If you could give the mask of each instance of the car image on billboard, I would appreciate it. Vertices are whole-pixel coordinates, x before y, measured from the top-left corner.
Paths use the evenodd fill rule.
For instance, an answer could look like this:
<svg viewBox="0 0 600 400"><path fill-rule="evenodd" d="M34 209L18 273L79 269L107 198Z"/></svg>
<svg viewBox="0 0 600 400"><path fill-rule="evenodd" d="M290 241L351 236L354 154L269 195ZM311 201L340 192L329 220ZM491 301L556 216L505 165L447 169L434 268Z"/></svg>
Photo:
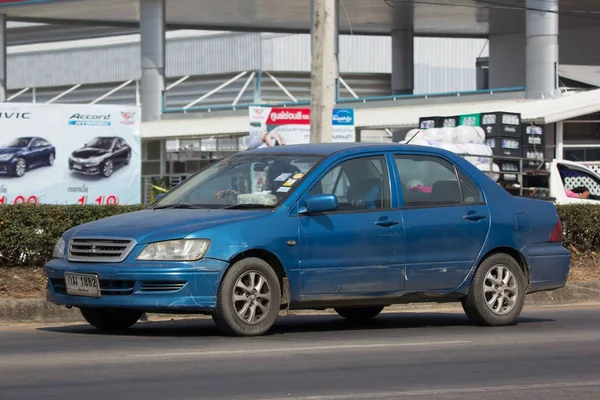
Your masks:
<svg viewBox="0 0 600 400"><path fill-rule="evenodd" d="M69 159L69 169L73 172L86 175L98 175L107 178L111 176L116 168L130 164L131 157L131 148L123 138L112 136L96 137L77 150L73 151Z"/></svg>
<svg viewBox="0 0 600 400"><path fill-rule="evenodd" d="M16 177L21 177L30 169L43 166L53 166L56 155L56 150L54 146L46 140L40 137L18 137L5 144L0 146L0 174Z"/></svg>

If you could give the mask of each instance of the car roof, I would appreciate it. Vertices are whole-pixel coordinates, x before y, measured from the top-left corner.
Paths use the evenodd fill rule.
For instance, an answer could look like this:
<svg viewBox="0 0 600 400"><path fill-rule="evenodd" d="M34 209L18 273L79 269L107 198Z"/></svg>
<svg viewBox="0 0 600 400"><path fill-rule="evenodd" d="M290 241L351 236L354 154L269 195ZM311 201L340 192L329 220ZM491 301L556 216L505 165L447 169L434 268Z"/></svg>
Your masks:
<svg viewBox="0 0 600 400"><path fill-rule="evenodd" d="M447 154L447 151L433 147L428 146L408 145L396 143L380 143L358 142L344 142L342 143L322 143L300 144L287 145L283 146L266 147L249 151L258 153L269 154L306 154L328 156L339 152L348 151L352 151L356 152L365 150L370 151L386 151L419 150L420 152L434 154Z"/></svg>

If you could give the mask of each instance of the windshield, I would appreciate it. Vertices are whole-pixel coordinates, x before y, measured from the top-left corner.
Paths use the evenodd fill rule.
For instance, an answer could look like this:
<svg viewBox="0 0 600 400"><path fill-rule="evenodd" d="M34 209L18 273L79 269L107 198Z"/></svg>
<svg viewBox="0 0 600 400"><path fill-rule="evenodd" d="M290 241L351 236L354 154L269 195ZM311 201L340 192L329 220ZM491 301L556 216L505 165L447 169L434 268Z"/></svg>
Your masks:
<svg viewBox="0 0 600 400"><path fill-rule="evenodd" d="M211 165L183 182L154 204L154 208L209 208L213 209L226 208L273 208L279 205L293 190L304 177L322 158L312 155L244 154L240 153L226 158Z"/></svg>
<svg viewBox="0 0 600 400"><path fill-rule="evenodd" d="M89 142L87 143L86 147L102 149L109 150L111 149L114 139L112 138L102 138L98 137L93 139Z"/></svg>
<svg viewBox="0 0 600 400"><path fill-rule="evenodd" d="M28 146L31 139L32 138L18 138L14 139L4 146L7 147L26 147Z"/></svg>

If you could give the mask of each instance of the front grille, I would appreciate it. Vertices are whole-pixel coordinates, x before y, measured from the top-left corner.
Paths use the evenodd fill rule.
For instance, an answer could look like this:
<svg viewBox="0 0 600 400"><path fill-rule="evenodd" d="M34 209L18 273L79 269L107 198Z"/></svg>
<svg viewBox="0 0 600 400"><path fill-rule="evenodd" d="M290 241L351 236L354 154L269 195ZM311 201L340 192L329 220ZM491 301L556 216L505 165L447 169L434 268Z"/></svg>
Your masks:
<svg viewBox="0 0 600 400"><path fill-rule="evenodd" d="M136 244L135 240L131 239L95 238L74 238L70 240L69 249L68 260L78 262L93 262L97 263L106 262L120 262L124 260Z"/></svg>
<svg viewBox="0 0 600 400"><path fill-rule="evenodd" d="M145 281L141 283L139 292L172 292L181 290L186 285L185 281Z"/></svg>

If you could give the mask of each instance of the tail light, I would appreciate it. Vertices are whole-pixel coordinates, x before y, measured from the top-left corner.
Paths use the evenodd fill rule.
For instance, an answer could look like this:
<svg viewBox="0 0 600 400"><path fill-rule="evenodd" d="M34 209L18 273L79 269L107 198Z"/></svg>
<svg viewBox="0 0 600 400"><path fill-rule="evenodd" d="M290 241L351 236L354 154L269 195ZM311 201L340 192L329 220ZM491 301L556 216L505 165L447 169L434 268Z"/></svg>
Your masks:
<svg viewBox="0 0 600 400"><path fill-rule="evenodd" d="M562 225L560 219L559 219L550 237L549 242L558 243L562 243L563 239L563 232Z"/></svg>

